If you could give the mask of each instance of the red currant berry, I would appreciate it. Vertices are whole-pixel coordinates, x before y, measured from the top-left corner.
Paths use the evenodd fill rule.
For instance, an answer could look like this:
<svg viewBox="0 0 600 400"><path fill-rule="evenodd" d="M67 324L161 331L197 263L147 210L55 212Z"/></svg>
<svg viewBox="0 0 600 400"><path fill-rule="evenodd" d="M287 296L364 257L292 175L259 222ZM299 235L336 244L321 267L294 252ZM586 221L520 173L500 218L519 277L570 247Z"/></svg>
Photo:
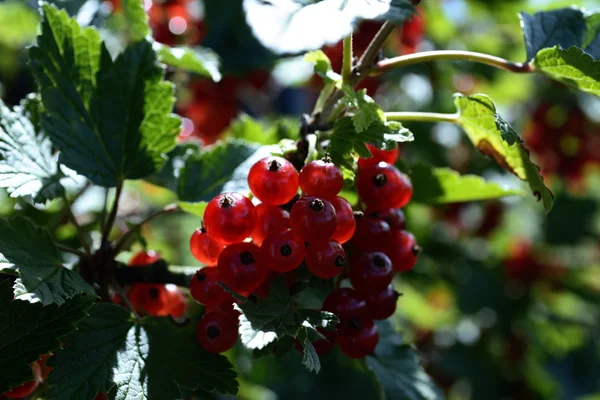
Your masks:
<svg viewBox="0 0 600 400"><path fill-rule="evenodd" d="M129 266L144 266L152 264L160 259L160 255L154 251L149 250L147 251L143 251L136 254L132 258L129 263Z"/></svg>
<svg viewBox="0 0 600 400"><path fill-rule="evenodd" d="M356 224L353 211L351 205L343 198L338 196L330 200L336 212L337 223L335 232L332 236L333 239L342 244L351 239L356 229Z"/></svg>
<svg viewBox="0 0 600 400"><path fill-rule="evenodd" d="M290 215L290 224L291 228L308 242L314 242L327 240L333 235L336 229L337 219L335 209L329 201L321 198L311 196L307 196L300 199L292 208Z"/></svg>
<svg viewBox="0 0 600 400"><path fill-rule="evenodd" d="M371 216L375 218L380 219L388 223L391 229L405 229L405 219L404 214L402 210L398 208L395 209L389 209L384 211L371 213L367 209L367 213Z"/></svg>
<svg viewBox="0 0 600 400"><path fill-rule="evenodd" d="M220 252L223 250L224 246L208 234L205 228L203 227L196 230L192 235L190 239L190 248L193 256L200 262L208 266L216 266Z"/></svg>
<svg viewBox="0 0 600 400"><path fill-rule="evenodd" d="M103 392L99 393L98 393L94 399L95 400L108 400L108 398L107 393Z"/></svg>
<svg viewBox="0 0 600 400"><path fill-rule="evenodd" d="M271 156L262 159L255 163L251 168L248 175L248 183L251 191L264 204L275 206L283 205L293 199L297 192L299 184L299 176L297 171L291 163L285 159L280 157Z"/></svg>
<svg viewBox="0 0 600 400"><path fill-rule="evenodd" d="M37 362L33 362L31 366L34 374L34 380L26 382L18 386L14 387L9 391L3 393L0 395L9 398L23 398L28 396L36 390L39 385L41 378L41 370Z"/></svg>
<svg viewBox="0 0 600 400"><path fill-rule="evenodd" d="M171 284L168 284L164 286L165 288L163 301L165 306L155 315L162 316L166 316L170 315L176 318L180 317L185 313L185 308L186 298L183 292L175 285Z"/></svg>
<svg viewBox="0 0 600 400"><path fill-rule="evenodd" d="M259 261L260 265L276 272L286 272L291 271L298 267L303 261L305 254L305 244L303 239L291 230L283 232L271 234L265 238L259 252Z"/></svg>
<svg viewBox="0 0 600 400"><path fill-rule="evenodd" d="M274 233L283 232L289 228L289 213L279 207L269 206L262 203L256 206L257 218L255 228L251 235L253 242L259 246L260 246L267 235Z"/></svg>
<svg viewBox="0 0 600 400"><path fill-rule="evenodd" d="M402 230L392 230L391 243L387 253L392 263L394 271L403 272L411 270L415 266L419 254L421 250L417 244L414 236L410 232Z"/></svg>
<svg viewBox="0 0 600 400"><path fill-rule="evenodd" d="M342 190L344 181L341 170L328 159L312 161L304 166L300 172L299 177L299 185L306 195L314 196L318 196L329 200L334 198Z"/></svg>
<svg viewBox="0 0 600 400"><path fill-rule="evenodd" d="M360 199L366 204L368 209L374 211L384 211L390 208L400 208L405 206L409 202L412 195L412 185L408 177L400 172L392 165L383 163L378 164L361 170L357 179L357 191Z"/></svg>
<svg viewBox="0 0 600 400"><path fill-rule="evenodd" d="M353 335L338 335L338 343L341 351L350 358L363 358L374 351L379 340L379 335L377 327L372 321L364 321L358 329L354 329Z"/></svg>
<svg viewBox="0 0 600 400"><path fill-rule="evenodd" d="M360 327L362 322L369 320L367 306L366 302L358 292L350 288L340 288L331 292L326 298L323 304L323 310L331 312L337 316L339 320L337 327L338 336L352 333L357 327Z"/></svg>
<svg viewBox="0 0 600 400"><path fill-rule="evenodd" d="M397 161L399 152L397 144L395 146L392 150L381 150L369 144L365 144L373 156L369 158L359 158L358 163L359 169L362 169L373 166L381 162L385 162L393 165Z"/></svg>
<svg viewBox="0 0 600 400"><path fill-rule="evenodd" d="M389 258L382 252L368 252L360 255L360 257L352 262L349 269L349 276L352 286L360 293L364 295L376 293L384 289L391 283L393 274L392 264Z"/></svg>
<svg viewBox="0 0 600 400"><path fill-rule="evenodd" d="M256 290L263 282L267 278L268 270L257 263L259 248L255 244L244 242L228 245L220 254L217 267L218 271L218 279L233 290L239 293L250 293Z"/></svg>
<svg viewBox="0 0 600 400"><path fill-rule="evenodd" d="M345 252L342 246L337 242L333 240L322 242L314 242L310 244L306 250L306 265L312 274L320 278L327 279L332 278L340 274L347 262Z"/></svg>
<svg viewBox="0 0 600 400"><path fill-rule="evenodd" d="M130 302L138 313L146 313L150 315L158 315L165 306L166 289L164 285L148 283L138 283L133 285L127 295Z"/></svg>
<svg viewBox="0 0 600 400"><path fill-rule="evenodd" d="M400 294L394 290L391 284L388 287L378 293L372 294L365 297L370 317L376 320L383 320L388 318L393 315L396 309L396 305Z"/></svg>
<svg viewBox="0 0 600 400"><path fill-rule="evenodd" d="M41 379L42 381L46 381L48 379L49 375L53 369L53 367L51 367L46 364L49 358L53 356L53 353L47 353L49 354L41 355L39 361L37 361L38 364L40 368L40 373Z"/></svg>
<svg viewBox="0 0 600 400"><path fill-rule="evenodd" d="M213 311L204 315L197 326L196 335L197 339L200 344L206 351L214 353L222 353L232 348L236 343L238 336L238 321L234 314L220 311Z"/></svg>
<svg viewBox="0 0 600 400"><path fill-rule="evenodd" d="M242 241L251 234L254 229L256 220L256 212L255 207L249 199L238 193L224 193L213 198L207 205L204 216L204 220L206 229L211 236L218 241L228 244Z"/></svg>
<svg viewBox="0 0 600 400"><path fill-rule="evenodd" d="M220 305L228 302L232 302L232 297L217 284L218 278L218 271L214 268L204 268L197 271L190 282L190 291L191 295L195 300L209 308L214 308Z"/></svg>
<svg viewBox="0 0 600 400"><path fill-rule="evenodd" d="M371 217L367 217L357 213L356 216L356 229L353 237L352 238L352 246L356 249L363 252L376 251L385 251L388 249L391 237L391 231L389 226L385 221Z"/></svg>

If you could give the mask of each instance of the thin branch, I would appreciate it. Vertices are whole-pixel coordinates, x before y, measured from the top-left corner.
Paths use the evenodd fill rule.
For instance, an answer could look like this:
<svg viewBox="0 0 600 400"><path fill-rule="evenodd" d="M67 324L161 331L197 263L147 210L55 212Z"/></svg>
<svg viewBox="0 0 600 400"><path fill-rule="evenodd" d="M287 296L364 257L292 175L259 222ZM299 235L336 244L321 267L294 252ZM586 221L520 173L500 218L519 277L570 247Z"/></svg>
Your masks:
<svg viewBox="0 0 600 400"><path fill-rule="evenodd" d="M502 58L487 54L467 51L451 50L434 51L422 52L400 56L380 61L376 65L375 69L371 71L371 75L378 75L396 68L423 62L446 60L451 61L467 61L485 64L504 70L516 73L530 73L535 71L534 65L527 63L515 63Z"/></svg>
<svg viewBox="0 0 600 400"><path fill-rule="evenodd" d="M120 285L124 285L136 283L142 283L173 284L184 287L188 287L193 275L179 273L175 273L169 270L166 262L161 259L152 264L138 267L132 266L117 268L114 271L114 278Z"/></svg>
<svg viewBox="0 0 600 400"><path fill-rule="evenodd" d="M103 229L102 236L102 244L107 243L108 241L109 235L115 221L118 209L118 207L123 186L123 182L122 181L117 185L116 190L115 197L111 211L105 224Z"/></svg>
<svg viewBox="0 0 600 400"><path fill-rule="evenodd" d="M62 244L60 243L55 243L56 247L60 250L66 252L74 254L80 257L87 257L90 255L83 252L81 251Z"/></svg>
<svg viewBox="0 0 600 400"><path fill-rule="evenodd" d="M115 245L113 252L113 254L118 254L121 249L125 243L129 240L132 235L137 231L145 224L155 218L161 215L173 212L179 209L178 205L175 203L166 206L162 209L155 212L151 214L143 220L138 224L130 228L118 241Z"/></svg>
<svg viewBox="0 0 600 400"><path fill-rule="evenodd" d="M343 57L342 74L343 82L349 82L351 78L352 73L353 51L353 38L351 33L348 37L344 38L343 43Z"/></svg>
<svg viewBox="0 0 600 400"><path fill-rule="evenodd" d="M82 228L78 223L75 216L72 211L71 206L65 194L63 197L65 204L65 209L69 218L76 229L79 240L81 244L85 251L86 255L91 255L91 250L89 245L85 239L85 233Z"/></svg>
<svg viewBox="0 0 600 400"><path fill-rule="evenodd" d="M456 123L460 115L456 113L452 114L437 113L423 112L385 112L384 114L386 119L389 121L397 121L401 122L406 121L438 122L445 122Z"/></svg>

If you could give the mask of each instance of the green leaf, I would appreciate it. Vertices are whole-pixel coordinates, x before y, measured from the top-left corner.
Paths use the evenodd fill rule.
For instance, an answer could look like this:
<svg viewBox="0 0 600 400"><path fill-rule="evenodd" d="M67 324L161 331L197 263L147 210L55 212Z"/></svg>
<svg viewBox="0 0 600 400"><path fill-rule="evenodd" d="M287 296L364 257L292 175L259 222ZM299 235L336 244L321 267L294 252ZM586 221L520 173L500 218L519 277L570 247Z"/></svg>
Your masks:
<svg viewBox="0 0 600 400"><path fill-rule="evenodd" d="M50 362L54 369L49 378L50 388L48 399L81 400L92 400L98 392L116 391L116 399L181 399L180 389L188 391L205 390L234 395L238 388L232 366L225 357L204 351L195 340L195 324L178 326L168 318L145 318L137 322L128 311L115 305L100 303L90 310L90 316L78 325L79 330L66 337L64 341L68 344L66 348L55 353Z"/></svg>
<svg viewBox="0 0 600 400"><path fill-rule="evenodd" d="M569 7L550 11L538 12L533 15L521 12L520 16L527 52L528 61L534 59L539 51L544 49L558 46L564 50L572 46L578 46L595 58L600 57L600 39L597 34L600 27L599 12L587 13L583 10L576 7Z"/></svg>
<svg viewBox="0 0 600 400"><path fill-rule="evenodd" d="M23 217L13 217L9 218L0 218L0 252L9 264L5 266L0 265L0 269L7 268L16 270L20 276L17 280L14 287L14 294L17 299L34 302L38 301L45 305L55 303L59 305L64 304L67 299L83 292L93 293L93 288L88 284L77 274L62 266L58 251L48 231L36 225L28 219Z"/></svg>
<svg viewBox="0 0 600 400"><path fill-rule="evenodd" d="M37 33L38 15L23 2L18 0L11 0L4 2L0 2L0 45L13 49L19 49L33 42Z"/></svg>
<svg viewBox="0 0 600 400"><path fill-rule="evenodd" d="M357 132L354 122L351 117L344 117L336 120L330 139L330 143L327 149L334 163L341 168L346 180L354 180L354 164L357 156L368 157L372 156L365 144L366 143L371 143L379 148L386 147L388 142L405 142L414 140L413 134L400 124L395 122L384 125L378 122L373 123L365 130L361 132Z"/></svg>
<svg viewBox="0 0 600 400"><path fill-rule="evenodd" d="M499 198L507 196L522 195L522 191L511 189L506 189L495 183L487 182L481 177L476 175L460 175L455 171L448 168L434 168L422 165L417 165L411 168L411 179L414 189L413 196L411 201L424 204L442 204L486 200Z"/></svg>
<svg viewBox="0 0 600 400"><path fill-rule="evenodd" d="M13 293L8 280L0 281L0 343L0 368L3 372L0 376L0 393L5 392L10 388L30 380L33 376L30 364L39 359L39 356L61 348L60 338L76 330L75 324L87 316L86 311L93 305L95 300L94 296L77 296L70 299L62 306L54 305L44 306L39 303L34 304L19 300L13 300Z"/></svg>
<svg viewBox="0 0 600 400"><path fill-rule="evenodd" d="M163 80L163 70L158 63L151 43L144 41L135 42L113 61L101 40L98 31L92 28L83 29L63 11L47 4L42 4L43 16L40 34L37 38L37 45L29 48L30 66L40 91L45 112L42 116L42 127L60 152L60 161L68 167L87 177L95 184L107 187L116 186L125 179L136 179L145 177L160 169L166 162L165 154L175 146L175 139L180 129L180 120L171 113L174 104L173 85Z"/></svg>
<svg viewBox="0 0 600 400"><path fill-rule="evenodd" d="M436 400L444 398L442 393L436 386L420 365L417 353L412 347L402 343L400 338L389 321L381 321L377 323L380 339L373 355L367 356L365 360L368 368L379 382L387 400Z"/></svg>
<svg viewBox="0 0 600 400"><path fill-rule="evenodd" d="M338 83L342 81L342 77L337 73L333 71L331 63L327 55L321 50L315 50L305 54L304 59L307 62L314 63L314 72L318 75L327 83Z"/></svg>
<svg viewBox="0 0 600 400"><path fill-rule="evenodd" d="M142 40L151 34L148 17L144 8L144 0L122 0L122 7L126 22L126 27L128 28L130 37L134 42Z"/></svg>
<svg viewBox="0 0 600 400"><path fill-rule="evenodd" d="M185 212L197 216L201 218L203 218L204 214L204 212L208 203L205 201L198 202L194 203L190 202L186 202L180 201L178 204L179 208Z"/></svg>
<svg viewBox="0 0 600 400"><path fill-rule="evenodd" d="M455 94L455 101L458 111L457 123L463 128L471 141L480 152L492 158L501 166L529 184L531 191L538 201L542 201L546 214L551 210L554 196L550 190L545 186L537 165L533 164L529 157L529 152L524 146L522 141L510 125L497 114L495 106L490 98L481 94L466 96Z"/></svg>
<svg viewBox="0 0 600 400"><path fill-rule="evenodd" d="M170 66L209 78L217 82L223 77L219 71L220 63L218 55L210 49L201 47L172 47L156 42L153 45L157 53L161 62Z"/></svg>
<svg viewBox="0 0 600 400"><path fill-rule="evenodd" d="M51 141L42 132L36 131L34 124L26 116L26 111L23 107L16 107L12 112L0 99L0 187L7 188L9 194L13 197L33 196L35 202L43 203L47 200L62 196L66 191L60 183L60 172L58 168L58 154L53 154ZM36 102L32 97L29 102Z"/></svg>
<svg viewBox="0 0 600 400"><path fill-rule="evenodd" d="M321 368L320 360L315 348L314 347L308 337L303 341L303 355L302 362L304 366L309 370L307 371L314 371L317 375Z"/></svg>
<svg viewBox="0 0 600 400"><path fill-rule="evenodd" d="M264 144L272 144L277 142L276 132L274 129L266 130L262 124L247 114L241 114L235 121L231 123L224 135L225 137L245 140L249 142Z"/></svg>
<svg viewBox="0 0 600 400"><path fill-rule="evenodd" d="M324 311L310 310L299 310L298 313L302 319L310 324L315 327L319 327L331 330L338 324L339 320L333 313Z"/></svg>
<svg viewBox="0 0 600 400"><path fill-rule="evenodd" d="M270 2L258 0L244 0L244 9L247 16L247 20L255 35L263 45L276 53L283 54L297 54L305 51L318 49L327 44L334 44L351 33L361 20L367 19L382 20L389 20L399 24L412 16L415 12L415 8L409 0L354 0L350 2L343 0L329 0L313 1L295 0L283 2Z"/></svg>
<svg viewBox="0 0 600 400"><path fill-rule="evenodd" d="M552 48L547 48L539 51L536 55L533 64L536 69L543 74L551 78L564 83L571 87L600 97L600 60L596 60L579 48L573 46L565 50L557 46Z"/></svg>
<svg viewBox="0 0 600 400"><path fill-rule="evenodd" d="M379 122L380 124L384 124L385 120L383 111L375 101L366 93L366 89L362 89L357 92L355 92L353 88L345 85L342 89L344 92L344 96L341 100L349 107L349 111L355 114L351 117L356 130L359 134L364 131L375 122Z"/></svg>

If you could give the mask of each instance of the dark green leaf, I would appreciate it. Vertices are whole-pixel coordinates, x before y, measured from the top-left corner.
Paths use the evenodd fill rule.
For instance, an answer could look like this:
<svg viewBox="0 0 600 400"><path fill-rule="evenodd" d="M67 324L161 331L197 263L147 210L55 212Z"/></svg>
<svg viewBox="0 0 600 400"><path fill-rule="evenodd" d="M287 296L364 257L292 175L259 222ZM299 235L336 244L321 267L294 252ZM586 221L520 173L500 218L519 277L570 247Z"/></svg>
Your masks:
<svg viewBox="0 0 600 400"><path fill-rule="evenodd" d="M14 294L16 298L34 302L39 301L45 305L53 303L61 305L69 298L83 292L93 293L93 289L77 274L62 266L58 251L47 230L36 225L28 219L21 217L13 217L9 218L0 218L0 252L9 264L4 267L17 270L20 276L15 283Z"/></svg>
<svg viewBox="0 0 600 400"><path fill-rule="evenodd" d="M543 74L551 78L564 83L571 87L600 97L600 60L596 60L579 48L574 46L565 50L557 46L552 48L548 48L541 50L537 53L533 62L534 67Z"/></svg>
<svg viewBox="0 0 600 400"><path fill-rule="evenodd" d="M40 90L45 110L42 120L42 127L53 143L60 151L61 162L101 186L112 187L127 179L143 178L160 169L166 161L165 155L175 144L175 138L180 128L180 120L171 113L174 102L173 85L163 80L163 70L157 62L151 43L144 41L135 42L113 61L100 39L98 31L92 28L83 29L63 11L44 3L41 33L37 39L37 45L29 49L30 65Z"/></svg>
<svg viewBox="0 0 600 400"><path fill-rule="evenodd" d="M295 54L310 50L318 49L327 44L334 44L351 33L362 19L389 20L399 24L410 17L415 13L415 8L409 0L354 0L350 2L343 0L332 0L310 1L296 0L283 2L270 2L258 0L244 0L244 8L246 12L248 22L257 38L268 48L278 54Z"/></svg>
<svg viewBox="0 0 600 400"><path fill-rule="evenodd" d="M379 382L387 400L434 400L443 399L443 395L420 365L417 353L413 348L405 344L401 344L400 336L394 330L389 321L382 321L377 323L379 330L380 340L374 354L366 357L366 364Z"/></svg>
<svg viewBox="0 0 600 400"><path fill-rule="evenodd" d="M206 352L197 343L194 333L195 325L178 326L167 318L145 318L137 323L126 309L108 304L98 304L90 311L90 316L79 324L79 330L65 338L66 348L55 353L51 360L54 370L50 375L49 382L51 386L48 399L63 399L92 400L98 392L106 392L114 387L117 399L180 399L180 388L186 391L217 391L234 395L237 391L236 376L229 361L222 356Z"/></svg>
<svg viewBox="0 0 600 400"><path fill-rule="evenodd" d="M34 304L19 300L13 300L13 292L8 281L0 281L0 343L0 368L3 372L0 376L0 393L8 390L9 388L30 380L34 377L30 365L42 355L60 349L60 338L76 330L75 324L87 316L86 312L94 303L94 296L77 296L70 299L62 306L50 305L45 307L39 303Z"/></svg>
<svg viewBox="0 0 600 400"><path fill-rule="evenodd" d="M144 0L122 0L122 7L126 22L126 26L128 29L130 37L134 41L139 41L144 39L151 33L148 21L148 17L144 8Z"/></svg>
<svg viewBox="0 0 600 400"><path fill-rule="evenodd" d="M433 168L422 165L418 165L411 168L411 180L413 183L414 192L411 200L416 203L431 204L441 204L485 200L517 195L521 195L522 191L511 189L506 189L495 183L487 182L481 177L476 175L460 175L455 171L448 168Z"/></svg>
<svg viewBox="0 0 600 400"><path fill-rule="evenodd" d="M497 114L495 106L491 99L485 95L479 94L468 96L457 94L454 99L459 113L457 122L465 131L471 141L479 151L492 158L501 166L529 184L532 192L538 201L542 201L546 214L552 209L553 193L545 186L538 167L530 160L528 150L524 147L523 142L506 121Z"/></svg>
<svg viewBox="0 0 600 400"><path fill-rule="evenodd" d="M219 71L220 64L218 55L209 49L200 47L191 48L187 47L171 47L155 42L154 46L161 62L170 66L206 77L210 78L217 83L221 78L221 74Z"/></svg>
<svg viewBox="0 0 600 400"><path fill-rule="evenodd" d="M11 112L0 99L0 187L7 188L8 192L12 197L33 196L35 202L43 202L63 195L65 191L60 182L60 172L58 168L58 154L53 154L51 141L42 133L36 130L34 125L27 117L27 111L21 107L17 107ZM29 100L28 106L35 110L33 98Z"/></svg>
<svg viewBox="0 0 600 400"><path fill-rule="evenodd" d="M366 89L362 89L357 92L355 92L353 88L346 86L343 87L344 95L342 101L348 106L349 111L353 113L352 119L357 133L361 133L374 123L377 122L383 125L384 123L384 115L383 111L375 101L366 93Z"/></svg>
<svg viewBox="0 0 600 400"><path fill-rule="evenodd" d="M317 375L321 368L320 360L315 348L314 347L308 337L303 341L303 355L302 364L310 371L314 371Z"/></svg>

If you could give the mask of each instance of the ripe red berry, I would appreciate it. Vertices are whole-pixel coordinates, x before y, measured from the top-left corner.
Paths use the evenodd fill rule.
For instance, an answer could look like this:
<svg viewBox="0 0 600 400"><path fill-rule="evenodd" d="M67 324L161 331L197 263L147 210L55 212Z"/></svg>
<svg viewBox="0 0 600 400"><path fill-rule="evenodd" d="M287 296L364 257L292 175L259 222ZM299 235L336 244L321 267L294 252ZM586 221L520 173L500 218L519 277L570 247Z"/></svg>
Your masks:
<svg viewBox="0 0 600 400"><path fill-rule="evenodd" d="M379 339L379 336L377 326L371 321L365 321L358 328L353 330L353 334L347 335L338 335L338 344L342 353L343 353L350 358L362 358L372 353L375 349Z"/></svg>
<svg viewBox="0 0 600 400"><path fill-rule="evenodd" d="M351 205L343 198L338 196L330 200L336 212L337 223L335 232L332 236L333 239L342 244L351 239L356 229L356 224L353 211Z"/></svg>
<svg viewBox="0 0 600 400"><path fill-rule="evenodd" d="M213 198L207 205L204 216L205 227L209 234L216 240L226 244L238 242L243 240L251 234L255 227L256 217L256 212L255 207L249 199L238 193L223 193Z"/></svg>
<svg viewBox="0 0 600 400"><path fill-rule="evenodd" d="M224 246L207 233L206 229L203 227L198 229L191 235L190 242L190 247L192 255L200 262L208 266L216 266L220 252L223 250Z"/></svg>
<svg viewBox="0 0 600 400"><path fill-rule="evenodd" d="M283 232L289 228L289 213L279 207L266 205L262 203L256 206L257 218L255 228L251 235L253 242L259 246L260 246L267 235L274 233Z"/></svg>
<svg viewBox="0 0 600 400"><path fill-rule="evenodd" d="M383 252L367 252L361 254L358 258L351 263L349 270L349 276L352 286L360 293L365 295L379 292L387 287L391 283L393 274L392 264L389 258Z"/></svg>
<svg viewBox="0 0 600 400"><path fill-rule="evenodd" d="M217 267L218 271L218 280L222 282L235 291L239 293L250 293L256 290L263 282L267 278L268 270L257 263L259 247L252 243L242 242L227 246L220 254Z"/></svg>
<svg viewBox="0 0 600 400"><path fill-rule="evenodd" d="M145 251L139 252L133 256L128 265L131 266L144 266L152 264L160 259L160 255L156 252L152 250Z"/></svg>
<svg viewBox="0 0 600 400"><path fill-rule="evenodd" d="M417 244L414 236L410 232L402 230L393 230L391 236L391 240L389 249L387 253L392 263L394 271L403 272L411 270L415 265L421 249Z"/></svg>
<svg viewBox="0 0 600 400"><path fill-rule="evenodd" d="M248 184L253 194L264 204L275 206L283 205L293 199L297 192L299 184L299 176L297 171L291 163L285 159L280 157L271 156L262 159L255 163L251 168L248 175Z"/></svg>
<svg viewBox="0 0 600 400"><path fill-rule="evenodd" d="M393 165L397 161L399 152L397 143L394 148L390 150L381 150L372 145L367 143L366 145L373 157L367 158L359 158L358 163L359 169L363 169L377 164L380 162L385 162Z"/></svg>
<svg viewBox="0 0 600 400"><path fill-rule="evenodd" d="M352 239L352 246L356 249L363 252L376 251L385 251L388 249L391 237L391 231L389 226L385 221L371 217L367 217L357 213L356 218L356 229Z"/></svg>
<svg viewBox="0 0 600 400"><path fill-rule="evenodd" d="M164 300L164 307L156 314L159 316L166 316L170 315L175 318L180 317L184 314L185 310L186 297L179 287L175 286L177 285L170 284L165 285Z"/></svg>
<svg viewBox="0 0 600 400"><path fill-rule="evenodd" d="M164 285L149 283L137 283L132 286L127 295L130 302L138 313L146 313L150 315L158 315L165 306L166 289Z"/></svg>
<svg viewBox="0 0 600 400"><path fill-rule="evenodd" d="M331 312L337 316L339 320L337 327L338 336L349 334L364 322L369 320L367 306L366 302L358 292L350 288L340 288L331 292L326 298L323 304L323 310Z"/></svg>
<svg viewBox="0 0 600 400"><path fill-rule="evenodd" d="M399 298L400 294L394 290L391 284L382 291L369 295L365 297L370 317L375 320L381 320L386 319L393 315L396 309L397 299Z"/></svg>
<svg viewBox="0 0 600 400"><path fill-rule="evenodd" d="M260 265L274 271L281 272L286 272L296 269L302 262L305 255L305 244L303 239L291 230L283 232L271 234L265 238L260 249L258 259Z"/></svg>
<svg viewBox="0 0 600 400"><path fill-rule="evenodd" d="M330 200L334 198L342 190L344 181L341 170L329 160L320 160L312 161L304 166L300 172L299 177L299 185L306 195L317 196Z"/></svg>
<svg viewBox="0 0 600 400"><path fill-rule="evenodd" d="M40 368L40 373L41 379L42 381L46 381L48 379L49 375L53 369L53 367L51 367L46 364L49 358L53 356L53 353L47 353L49 354L41 355L39 360L37 362Z"/></svg>
<svg viewBox="0 0 600 400"><path fill-rule="evenodd" d="M394 209L389 209L384 211L371 213L367 209L367 214L375 218L380 219L388 223L391 229L405 229L405 219L403 211L398 208Z"/></svg>
<svg viewBox="0 0 600 400"><path fill-rule="evenodd" d="M37 388L41 380L41 371L40 367L37 362L33 362L31 366L34 375L34 379L30 381L24 383L18 386L14 387L10 390L0 395L8 398L23 398L28 396L34 392Z"/></svg>
<svg viewBox="0 0 600 400"><path fill-rule="evenodd" d="M198 324L196 332L196 336L199 343L206 351L214 353L222 353L232 348L236 343L238 336L238 320L234 313L219 311L213 311L204 315Z"/></svg>
<svg viewBox="0 0 600 400"><path fill-rule="evenodd" d="M305 240L311 243L328 239L335 233L337 222L336 211L332 204L328 201L319 197L307 196L298 200L292 208L290 215L290 225L293 231L299 234Z"/></svg>
<svg viewBox="0 0 600 400"><path fill-rule="evenodd" d="M347 262L345 252L342 246L337 242L333 240L318 242L311 243L306 250L306 265L311 272L311 273L320 278L327 279L332 278L340 274Z"/></svg>
<svg viewBox="0 0 600 400"><path fill-rule="evenodd" d="M222 304L229 302L233 302L231 296L226 292L217 284L218 278L218 271L214 268L204 268L197 271L190 282L190 291L191 295L195 300L209 308L215 308Z"/></svg>
<svg viewBox="0 0 600 400"><path fill-rule="evenodd" d="M391 208L400 208L405 206L409 202L412 195L412 185L408 177L400 172L392 165L383 163L378 164L361 170L357 179L357 190L359 197L366 205L369 210L376 211L384 211Z"/></svg>

